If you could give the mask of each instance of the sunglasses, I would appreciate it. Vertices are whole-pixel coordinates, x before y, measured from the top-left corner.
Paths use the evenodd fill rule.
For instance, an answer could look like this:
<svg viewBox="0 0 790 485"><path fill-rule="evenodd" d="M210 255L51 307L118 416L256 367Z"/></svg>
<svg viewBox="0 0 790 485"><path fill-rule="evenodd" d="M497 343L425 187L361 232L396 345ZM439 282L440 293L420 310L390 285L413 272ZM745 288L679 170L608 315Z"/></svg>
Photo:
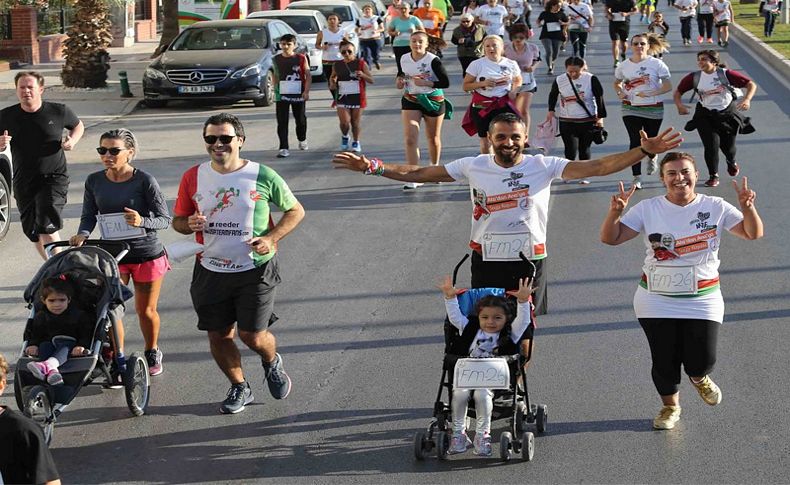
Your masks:
<svg viewBox="0 0 790 485"><path fill-rule="evenodd" d="M110 148L102 147L97 147L96 150L97 151L99 155L104 155L108 153L112 155L113 156L117 156L120 152L125 150L125 148L114 147Z"/></svg>
<svg viewBox="0 0 790 485"><path fill-rule="evenodd" d="M206 144L213 145L219 140L223 145L230 144L237 135L222 135L218 136L212 135L205 135L203 138Z"/></svg>
<svg viewBox="0 0 790 485"><path fill-rule="evenodd" d="M353 54L353 50L348 49L346 50L340 50L341 54Z"/></svg>
<svg viewBox="0 0 790 485"><path fill-rule="evenodd" d="M524 36L515 36L511 37L511 40L526 40L526 37Z"/></svg>
<svg viewBox="0 0 790 485"><path fill-rule="evenodd" d="M631 44L635 46L645 46L648 44L645 42L635 42Z"/></svg>

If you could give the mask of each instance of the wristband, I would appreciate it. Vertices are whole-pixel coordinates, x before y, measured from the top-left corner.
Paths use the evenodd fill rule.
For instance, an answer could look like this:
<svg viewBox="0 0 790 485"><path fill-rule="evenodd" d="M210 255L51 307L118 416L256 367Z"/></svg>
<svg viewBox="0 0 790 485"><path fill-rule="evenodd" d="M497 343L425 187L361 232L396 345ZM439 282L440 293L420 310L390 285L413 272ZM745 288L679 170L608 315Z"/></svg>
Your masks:
<svg viewBox="0 0 790 485"><path fill-rule="evenodd" d="M640 146L640 149L642 153L646 156L650 158L652 158L656 156L656 154L650 153Z"/></svg>
<svg viewBox="0 0 790 485"><path fill-rule="evenodd" d="M376 158L369 159L369 167L365 170L364 175L370 175L381 176L384 172L384 168L383 163L380 159Z"/></svg>

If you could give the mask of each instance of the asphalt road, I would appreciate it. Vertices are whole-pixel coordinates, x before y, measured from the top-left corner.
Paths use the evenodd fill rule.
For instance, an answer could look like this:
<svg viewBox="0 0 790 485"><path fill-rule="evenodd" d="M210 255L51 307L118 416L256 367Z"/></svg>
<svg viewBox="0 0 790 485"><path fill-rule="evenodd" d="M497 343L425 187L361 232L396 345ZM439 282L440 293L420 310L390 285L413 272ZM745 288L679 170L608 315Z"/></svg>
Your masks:
<svg viewBox="0 0 790 485"><path fill-rule="evenodd" d="M86 388L57 423L52 449L65 483L136 482L172 483L239 482L365 483L376 482L476 483L675 483L786 483L790 460L790 394L787 370L789 329L788 226L784 221L790 91L733 42L724 56L730 67L743 70L760 85L750 111L758 133L739 138L739 161L758 197L758 206L766 225L766 238L753 243L726 236L721 251L726 315L719 342L719 360L713 377L723 390L724 401L713 409L704 404L688 384L682 386L683 416L675 431L653 432L651 422L660 405L650 378L649 351L631 305L644 249L638 240L613 249L598 242L598 229L618 180L630 180L630 171L596 180L589 186L558 184L554 186L549 227L549 315L539 318L535 360L528 374L532 399L549 406L549 431L536 439L535 461L480 459L470 453L439 463L434 457L417 464L412 455L412 436L429 421L441 369L443 304L434 283L467 252L470 206L467 187L456 184L429 186L405 195L398 183L331 169L329 161L340 137L324 84L316 84L308 112L310 152L293 151L291 159L274 159L276 141L273 109L239 104L229 109L246 123L248 139L243 152L251 159L264 161L284 176L308 211L304 223L280 245L284 283L278 289L277 313L282 317L273 329L295 388L286 401L273 401L263 385L258 359L246 351L243 358L257 400L242 413L228 417L217 412L228 385L210 357L205 336L197 330L188 292L192 263L176 264L166 279L160 306L165 373L154 380L148 415L131 418L121 391ZM206 158L199 135L203 120L223 108L176 105L162 110L140 110L111 125L131 127L143 144L138 166L157 177L172 207L180 176L188 167ZM18 351L26 312L20 294L40 263L14 223L9 238L0 245L0 351L12 359ZM368 99L363 138L365 152L392 161L403 160L398 95L393 86L394 62L387 58ZM591 71L603 80L609 102L608 143L594 147L594 156L625 150L627 139L611 89L612 71L605 23L599 16L588 56ZM79 219L84 177L100 168L93 148L106 125L92 128L70 159L72 179L64 235L73 234ZM476 153L477 141L462 134L459 115L444 126L444 162ZM666 57L675 82L695 67L695 48L677 47ZM453 83L448 95L461 107L468 99L460 92L460 68L451 53L446 59ZM126 315L127 353L143 348L133 309ZM532 119L544 117L549 82L543 67ZM648 177L637 199L661 194L659 179ZM702 148L696 133L689 133L682 148L701 158ZM736 201L726 176L720 188L699 190ZM686 122L668 105L664 125L680 127ZM680 45L676 14L670 14L672 44ZM180 238L173 230L161 233L167 242ZM495 442L505 425L497 421L493 431ZM0 401L13 406L8 392ZM466 265L461 283L469 281Z"/></svg>

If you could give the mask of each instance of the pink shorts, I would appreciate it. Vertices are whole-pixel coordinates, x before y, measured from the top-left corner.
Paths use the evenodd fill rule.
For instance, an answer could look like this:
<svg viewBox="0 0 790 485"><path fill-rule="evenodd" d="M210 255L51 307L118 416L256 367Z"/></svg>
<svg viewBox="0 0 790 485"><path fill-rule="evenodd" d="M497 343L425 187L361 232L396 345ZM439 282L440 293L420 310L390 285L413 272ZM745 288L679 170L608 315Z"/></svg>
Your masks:
<svg viewBox="0 0 790 485"><path fill-rule="evenodd" d="M161 279L167 271L171 269L167 255L163 255L156 259L142 263L134 264L119 264L119 269L120 273L130 275L133 281L139 283L148 283Z"/></svg>

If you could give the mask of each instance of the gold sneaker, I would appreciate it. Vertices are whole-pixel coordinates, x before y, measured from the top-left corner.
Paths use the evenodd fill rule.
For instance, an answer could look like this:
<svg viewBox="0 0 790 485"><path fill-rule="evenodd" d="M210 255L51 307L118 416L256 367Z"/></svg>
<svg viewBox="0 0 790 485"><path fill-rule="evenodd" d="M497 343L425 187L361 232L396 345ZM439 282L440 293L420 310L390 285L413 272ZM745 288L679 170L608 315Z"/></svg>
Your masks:
<svg viewBox="0 0 790 485"><path fill-rule="evenodd" d="M657 417L653 421L653 427L656 429L665 430L672 429L680 418L681 410L680 406L665 405L661 409Z"/></svg>
<svg viewBox="0 0 790 485"><path fill-rule="evenodd" d="M694 382L692 379L691 382L697 390L704 402L712 406L719 404L722 399L722 394L720 389L712 380L709 376L705 376L700 382Z"/></svg>

